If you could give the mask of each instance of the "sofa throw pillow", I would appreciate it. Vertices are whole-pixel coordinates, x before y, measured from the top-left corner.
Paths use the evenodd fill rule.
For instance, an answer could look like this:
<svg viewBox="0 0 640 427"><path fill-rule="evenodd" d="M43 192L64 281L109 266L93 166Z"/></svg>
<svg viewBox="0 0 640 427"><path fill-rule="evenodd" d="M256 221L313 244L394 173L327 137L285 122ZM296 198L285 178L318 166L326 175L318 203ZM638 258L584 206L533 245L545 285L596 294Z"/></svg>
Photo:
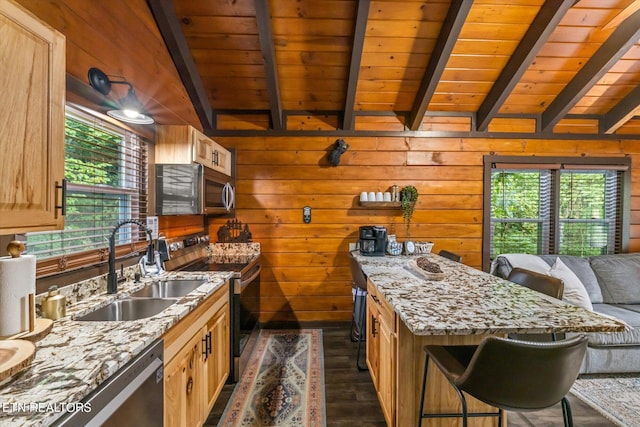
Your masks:
<svg viewBox="0 0 640 427"><path fill-rule="evenodd" d="M556 261L553 266L549 269L547 274L560 279L563 280L564 284L563 301L573 304L591 311L593 311L593 307L588 294L583 284L577 276L564 264L560 258L556 258Z"/></svg>

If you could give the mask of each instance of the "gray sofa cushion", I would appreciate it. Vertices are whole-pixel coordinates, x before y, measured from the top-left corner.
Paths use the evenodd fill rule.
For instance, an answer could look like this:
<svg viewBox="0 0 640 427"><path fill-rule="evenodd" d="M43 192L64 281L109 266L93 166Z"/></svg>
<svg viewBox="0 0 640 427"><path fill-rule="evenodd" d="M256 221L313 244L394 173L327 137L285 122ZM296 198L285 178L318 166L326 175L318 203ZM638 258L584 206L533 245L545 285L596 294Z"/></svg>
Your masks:
<svg viewBox="0 0 640 427"><path fill-rule="evenodd" d="M594 311L608 316L612 316L627 323L632 328L622 332L596 333L588 333L587 335L590 346L635 346L640 345L640 312L628 310L624 306L620 306L608 304L593 304Z"/></svg>
<svg viewBox="0 0 640 427"><path fill-rule="evenodd" d="M617 304L640 304L640 253L627 254L603 255L589 258L591 267L599 282L602 292L603 302Z"/></svg>
<svg viewBox="0 0 640 427"><path fill-rule="evenodd" d="M559 257L566 266L573 271L583 284L589 296L589 298L593 304L603 303L603 297L599 283L597 278L593 271L588 259L582 257L566 255L541 255L539 257L551 266L556 262L556 258Z"/></svg>

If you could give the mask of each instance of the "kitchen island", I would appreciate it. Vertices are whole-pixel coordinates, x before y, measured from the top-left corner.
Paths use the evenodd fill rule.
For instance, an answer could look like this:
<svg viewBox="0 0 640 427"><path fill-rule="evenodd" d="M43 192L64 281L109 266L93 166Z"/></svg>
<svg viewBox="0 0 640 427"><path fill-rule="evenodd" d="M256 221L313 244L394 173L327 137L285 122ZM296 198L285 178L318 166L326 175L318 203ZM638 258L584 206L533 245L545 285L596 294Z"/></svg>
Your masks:
<svg viewBox="0 0 640 427"><path fill-rule="evenodd" d="M224 301L228 292L225 287L233 272L170 272L162 275L161 279L203 279L203 284L158 314L150 317L132 321L79 321L74 319L116 300L124 297L161 277L144 278L139 283L129 280L122 284L118 294L105 294L106 282L104 277L93 279L74 289L73 301L68 305L66 317L55 321L52 331L43 339L37 342L35 358L31 366L8 383L0 386L0 425L9 427L48 426L64 416L68 408L81 409L79 403L87 396L160 337L164 337L166 347L169 335L178 330L177 324L187 316L198 311L213 295L223 291ZM165 348L165 366L178 350L173 343L169 348ZM185 335L181 327L179 336Z"/></svg>
<svg viewBox="0 0 640 427"><path fill-rule="evenodd" d="M505 336L510 333L591 332L617 332L625 329L625 323L577 307L456 262L431 254L425 255L441 267L445 277L442 281L427 280L408 266L409 261L415 260L417 256L401 256L369 257L353 252L367 278L368 286L367 309L367 362L388 424L392 426L412 426L417 424L424 357L423 347L428 344L477 344L487 335ZM425 410L429 412L459 412L459 401L453 389L437 369L429 369ZM496 426L496 418L470 418L470 426ZM424 419L422 426L450 426L453 419ZM486 411L492 408L474 399L468 399L470 411Z"/></svg>

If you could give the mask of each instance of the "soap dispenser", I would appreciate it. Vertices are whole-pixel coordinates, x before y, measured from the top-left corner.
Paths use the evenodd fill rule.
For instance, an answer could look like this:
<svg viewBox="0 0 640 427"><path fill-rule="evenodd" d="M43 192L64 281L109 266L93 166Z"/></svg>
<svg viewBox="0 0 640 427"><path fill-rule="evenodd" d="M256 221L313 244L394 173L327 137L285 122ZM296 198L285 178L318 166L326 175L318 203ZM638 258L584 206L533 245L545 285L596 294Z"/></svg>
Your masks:
<svg viewBox="0 0 640 427"><path fill-rule="evenodd" d="M58 289L56 285L52 285L49 289L49 291L42 303L42 311L43 317L55 320L62 317L66 316L66 297L60 294Z"/></svg>

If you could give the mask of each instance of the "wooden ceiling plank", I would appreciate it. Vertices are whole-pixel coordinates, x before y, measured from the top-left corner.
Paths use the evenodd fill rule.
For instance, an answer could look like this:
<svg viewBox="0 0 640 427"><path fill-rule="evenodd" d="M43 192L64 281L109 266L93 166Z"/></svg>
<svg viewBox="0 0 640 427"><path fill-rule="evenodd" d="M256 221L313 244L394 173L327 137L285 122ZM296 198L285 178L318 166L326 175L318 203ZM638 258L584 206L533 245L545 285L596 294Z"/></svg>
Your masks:
<svg viewBox="0 0 640 427"><path fill-rule="evenodd" d="M574 77L541 115L541 132L551 131L553 127L609 70L638 40L640 36L640 10L635 13L622 23L618 27Z"/></svg>
<svg viewBox="0 0 640 427"><path fill-rule="evenodd" d="M492 120L526 71L557 25L574 3L574 0L564 0L561 4L556 0L547 0L542 6L532 23L485 99L477 111L476 127L478 131L485 131Z"/></svg>
<svg viewBox="0 0 640 427"><path fill-rule="evenodd" d="M342 125L342 129L352 130L355 124L354 109L357 88L361 66L361 62L364 44L370 5L370 0L362 0L358 2L353 38L353 44L348 77L348 81Z"/></svg>
<svg viewBox="0 0 640 427"><path fill-rule="evenodd" d="M192 56L171 0L149 0L148 3L169 52L205 132L214 128L212 107Z"/></svg>
<svg viewBox="0 0 640 427"><path fill-rule="evenodd" d="M608 112L605 115L602 122L604 127L603 132L607 134L612 134L620 127L623 125L636 115L640 107L640 86L638 86L626 96Z"/></svg>
<svg viewBox="0 0 640 427"><path fill-rule="evenodd" d="M265 74L267 85L267 90L271 114L272 128L276 130L283 130L283 112L278 80L275 56L275 48L273 42L273 33L271 25L271 15L269 11L269 0L256 0L255 3L259 39L264 60Z"/></svg>
<svg viewBox="0 0 640 427"><path fill-rule="evenodd" d="M423 77L420 88L415 98L414 103L409 116L408 125L409 129L413 130L417 130L420 126L430 100L434 93L438 83L457 40L473 2L471 1L453 0L450 6L439 36Z"/></svg>

